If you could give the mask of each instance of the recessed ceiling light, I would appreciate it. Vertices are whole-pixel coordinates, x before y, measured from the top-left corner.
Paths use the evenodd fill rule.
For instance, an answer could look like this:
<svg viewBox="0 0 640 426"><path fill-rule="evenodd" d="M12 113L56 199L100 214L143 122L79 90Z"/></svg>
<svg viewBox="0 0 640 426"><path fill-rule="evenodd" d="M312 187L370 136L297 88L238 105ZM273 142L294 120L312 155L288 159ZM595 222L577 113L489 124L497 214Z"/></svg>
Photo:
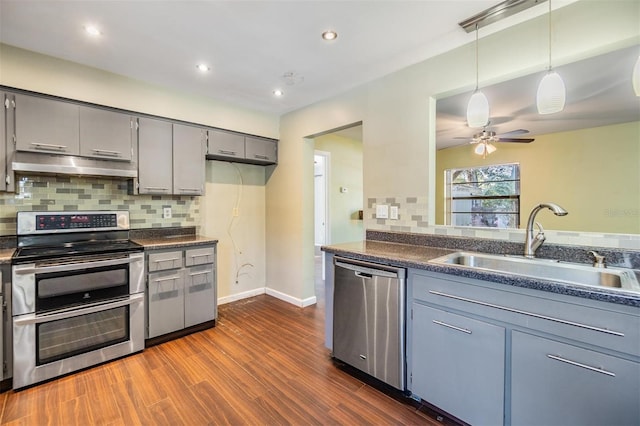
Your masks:
<svg viewBox="0 0 640 426"><path fill-rule="evenodd" d="M283 96L284 94L284 92L283 91L279 89L275 89L273 92L274 96L279 97Z"/></svg>
<svg viewBox="0 0 640 426"><path fill-rule="evenodd" d="M322 33L322 38L329 41L331 40L335 40L338 36L337 32L333 31L334 30L330 30Z"/></svg>
<svg viewBox="0 0 640 426"><path fill-rule="evenodd" d="M196 67L199 71L204 72L206 72L210 70L210 67L208 65L204 64L198 64Z"/></svg>
<svg viewBox="0 0 640 426"><path fill-rule="evenodd" d="M84 25L85 32L89 35L95 37L102 35L102 33L99 29L99 28L94 25L86 25L85 27Z"/></svg>

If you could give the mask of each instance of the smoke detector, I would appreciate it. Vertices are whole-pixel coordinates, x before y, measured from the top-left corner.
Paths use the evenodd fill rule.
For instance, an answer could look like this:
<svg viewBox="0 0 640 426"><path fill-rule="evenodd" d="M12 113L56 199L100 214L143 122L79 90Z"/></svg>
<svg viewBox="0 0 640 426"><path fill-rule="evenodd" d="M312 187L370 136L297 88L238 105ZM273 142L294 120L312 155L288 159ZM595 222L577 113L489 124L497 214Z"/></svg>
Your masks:
<svg viewBox="0 0 640 426"><path fill-rule="evenodd" d="M304 76L295 73L295 72L291 71L289 72L285 72L281 77L285 84L289 86L293 86L297 84L300 84L304 82Z"/></svg>

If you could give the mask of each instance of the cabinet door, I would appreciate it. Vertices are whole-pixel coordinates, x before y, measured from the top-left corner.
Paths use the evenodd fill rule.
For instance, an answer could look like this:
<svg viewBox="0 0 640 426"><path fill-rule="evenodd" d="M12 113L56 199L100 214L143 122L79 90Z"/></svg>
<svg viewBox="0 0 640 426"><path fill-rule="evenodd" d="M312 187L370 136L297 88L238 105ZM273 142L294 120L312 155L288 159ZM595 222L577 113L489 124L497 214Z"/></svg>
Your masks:
<svg viewBox="0 0 640 426"><path fill-rule="evenodd" d="M208 154L215 156L226 157L245 158L245 137L242 135L213 129L209 129L209 139Z"/></svg>
<svg viewBox="0 0 640 426"><path fill-rule="evenodd" d="M204 192L205 170L206 153L205 150L205 130L197 127L189 126L178 124L173 124L173 193L180 195L202 195Z"/></svg>
<svg viewBox="0 0 640 426"><path fill-rule="evenodd" d="M272 163L277 163L277 145L276 141L265 139L250 137L246 137L245 140L246 158L257 162Z"/></svg>
<svg viewBox="0 0 640 426"><path fill-rule="evenodd" d="M185 270L185 327L188 327L216 319L216 286L214 265L209 264L207 265L193 266Z"/></svg>
<svg viewBox="0 0 640 426"><path fill-rule="evenodd" d="M4 93L0 93L0 101L2 102L0 114L0 191L6 191L7 159L7 138L6 131L7 133L6 120L7 114L6 112L9 106L8 99ZM0 284L1 286L1 279Z"/></svg>
<svg viewBox="0 0 640 426"><path fill-rule="evenodd" d="M16 149L20 151L46 152L51 153L75 155L79 155L79 106L74 104L25 95L15 95L16 108L15 117Z"/></svg>
<svg viewBox="0 0 640 426"><path fill-rule="evenodd" d="M132 157L132 117L128 115L111 111L94 108L84 107L80 107L80 155L89 157L93 157L114 160L123 160L130 161Z"/></svg>
<svg viewBox="0 0 640 426"><path fill-rule="evenodd" d="M636 425L640 424L640 363L630 361L544 338L514 331L512 335L511 410L511 423L515 425Z"/></svg>
<svg viewBox="0 0 640 426"><path fill-rule="evenodd" d="M151 338L179 330L184 329L184 281L183 270L175 270L173 271L149 273L148 280L148 338Z"/></svg>
<svg viewBox="0 0 640 426"><path fill-rule="evenodd" d="M421 398L466 422L475 425L499 425L504 423L504 405L505 329L491 324L414 303L413 307L412 356L412 365L410 391Z"/></svg>
<svg viewBox="0 0 640 426"><path fill-rule="evenodd" d="M138 167L138 175L139 185L138 192L141 194L172 194L173 175L172 168L172 123L160 120L147 118L139 118L138 139L139 144Z"/></svg>

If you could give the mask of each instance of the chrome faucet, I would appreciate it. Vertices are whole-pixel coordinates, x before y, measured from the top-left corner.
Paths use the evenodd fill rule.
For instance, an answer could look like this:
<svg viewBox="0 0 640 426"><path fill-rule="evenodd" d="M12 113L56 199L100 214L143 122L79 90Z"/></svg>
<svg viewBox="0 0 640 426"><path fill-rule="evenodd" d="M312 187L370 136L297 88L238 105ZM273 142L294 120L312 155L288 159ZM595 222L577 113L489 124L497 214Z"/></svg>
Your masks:
<svg viewBox="0 0 640 426"><path fill-rule="evenodd" d="M539 222L535 222L535 218L538 212L543 209L546 208L550 209L556 216L564 216L568 214L566 210L554 203L542 203L533 208L529 216L526 231L524 254L525 257L534 259L536 250L540 247L545 240L544 230ZM534 222L540 230L538 232L534 237Z"/></svg>

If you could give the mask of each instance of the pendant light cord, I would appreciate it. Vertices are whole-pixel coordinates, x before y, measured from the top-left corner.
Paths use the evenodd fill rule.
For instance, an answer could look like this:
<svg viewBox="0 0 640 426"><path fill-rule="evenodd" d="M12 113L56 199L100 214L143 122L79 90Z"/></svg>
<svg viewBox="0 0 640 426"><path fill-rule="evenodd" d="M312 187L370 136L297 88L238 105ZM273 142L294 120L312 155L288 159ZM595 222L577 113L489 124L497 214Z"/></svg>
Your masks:
<svg viewBox="0 0 640 426"><path fill-rule="evenodd" d="M552 51L551 53L552 46L551 15L551 0L548 0L549 9L548 18L548 42L549 62L548 71L551 71L552 67Z"/></svg>
<svg viewBox="0 0 640 426"><path fill-rule="evenodd" d="M476 41L475 45L476 55L476 85L475 90L477 91L479 87L479 67L478 38L478 24L477 22L475 26L476 28Z"/></svg>

